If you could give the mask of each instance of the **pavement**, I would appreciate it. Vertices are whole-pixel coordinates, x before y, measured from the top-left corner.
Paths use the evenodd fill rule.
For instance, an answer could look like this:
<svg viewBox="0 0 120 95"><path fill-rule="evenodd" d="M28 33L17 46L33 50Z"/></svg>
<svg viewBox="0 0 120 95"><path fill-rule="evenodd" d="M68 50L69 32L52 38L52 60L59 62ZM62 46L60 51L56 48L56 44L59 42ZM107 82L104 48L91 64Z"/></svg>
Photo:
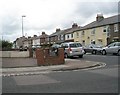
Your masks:
<svg viewBox="0 0 120 95"><path fill-rule="evenodd" d="M29 58L14 59L10 58L12 59L8 58L4 58L6 59L3 59L2 68L0 70L2 73L1 72L0 76L4 76L4 77L8 76L12 76L27 75L39 74L54 72L68 71L75 70L85 70L98 68L103 67L106 65L105 63L97 62L83 60L71 59L65 59L65 64L59 65L43 66L37 66L36 59L32 58L33 59Z"/></svg>

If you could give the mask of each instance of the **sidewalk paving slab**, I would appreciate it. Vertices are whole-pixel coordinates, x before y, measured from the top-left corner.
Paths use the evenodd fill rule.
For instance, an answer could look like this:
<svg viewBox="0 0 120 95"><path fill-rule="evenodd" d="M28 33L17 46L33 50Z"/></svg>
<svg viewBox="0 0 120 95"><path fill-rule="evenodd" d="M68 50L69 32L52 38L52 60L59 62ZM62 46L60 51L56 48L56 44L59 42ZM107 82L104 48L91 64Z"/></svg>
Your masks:
<svg viewBox="0 0 120 95"><path fill-rule="evenodd" d="M89 61L82 60L70 59L65 59L65 64L59 65L44 66L40 66L30 67L26 67L12 68L0 68L2 69L2 73L4 74L8 74L12 73L12 74L16 73L31 72L36 72L51 71L60 71L75 70L80 69L91 68L96 66L97 67L98 66L99 68L99 66L104 64L105 65L104 63Z"/></svg>

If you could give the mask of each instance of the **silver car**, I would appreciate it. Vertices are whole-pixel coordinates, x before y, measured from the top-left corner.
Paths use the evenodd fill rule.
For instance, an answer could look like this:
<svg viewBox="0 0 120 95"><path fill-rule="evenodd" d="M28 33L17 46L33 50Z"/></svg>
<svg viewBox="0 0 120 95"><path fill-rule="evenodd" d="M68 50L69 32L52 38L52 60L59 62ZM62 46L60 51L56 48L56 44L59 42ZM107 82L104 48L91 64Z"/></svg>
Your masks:
<svg viewBox="0 0 120 95"><path fill-rule="evenodd" d="M102 49L102 45L96 44L90 44L84 47L84 49L85 53L90 53L94 54L101 53Z"/></svg>
<svg viewBox="0 0 120 95"><path fill-rule="evenodd" d="M64 48L64 54L65 58L69 57L78 56L81 58L83 57L84 51L84 50L81 44L77 42L69 42L67 43L62 43L61 46L62 47Z"/></svg>
<svg viewBox="0 0 120 95"><path fill-rule="evenodd" d="M102 49L102 54L105 55L109 53L112 54L116 54L120 56L120 42L116 42L112 43Z"/></svg>

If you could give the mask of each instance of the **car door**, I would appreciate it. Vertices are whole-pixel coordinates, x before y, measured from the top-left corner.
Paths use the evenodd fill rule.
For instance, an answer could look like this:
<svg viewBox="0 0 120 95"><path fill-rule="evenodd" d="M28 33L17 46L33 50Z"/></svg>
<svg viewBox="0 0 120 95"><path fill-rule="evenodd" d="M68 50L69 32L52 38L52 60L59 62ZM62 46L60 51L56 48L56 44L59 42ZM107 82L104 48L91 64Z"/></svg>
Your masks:
<svg viewBox="0 0 120 95"><path fill-rule="evenodd" d="M115 43L113 43L109 45L108 46L106 50L107 53L113 53L114 51Z"/></svg>
<svg viewBox="0 0 120 95"><path fill-rule="evenodd" d="M117 53L119 48L119 43L115 43L113 49L112 48L112 53Z"/></svg>

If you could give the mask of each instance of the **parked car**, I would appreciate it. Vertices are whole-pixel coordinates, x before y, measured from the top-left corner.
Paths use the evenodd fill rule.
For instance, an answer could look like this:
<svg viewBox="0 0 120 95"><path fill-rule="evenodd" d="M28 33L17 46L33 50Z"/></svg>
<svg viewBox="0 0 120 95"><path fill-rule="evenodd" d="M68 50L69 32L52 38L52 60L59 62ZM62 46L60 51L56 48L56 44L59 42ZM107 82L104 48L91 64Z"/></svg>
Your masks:
<svg viewBox="0 0 120 95"><path fill-rule="evenodd" d="M54 44L50 47L55 48L60 48L62 46L58 44Z"/></svg>
<svg viewBox="0 0 120 95"><path fill-rule="evenodd" d="M32 45L32 49L41 48L41 46L39 45Z"/></svg>
<svg viewBox="0 0 120 95"><path fill-rule="evenodd" d="M83 57L84 51L84 50L81 44L77 42L68 42L66 43L62 43L61 46L62 47L64 48L64 54L65 58L76 56L79 56L81 59Z"/></svg>
<svg viewBox="0 0 120 95"><path fill-rule="evenodd" d="M93 53L91 54L101 53L102 49L102 45L96 44L90 44L84 47L85 54L86 53Z"/></svg>
<svg viewBox="0 0 120 95"><path fill-rule="evenodd" d="M116 42L112 43L102 49L102 54L105 55L109 53L110 54L116 54L120 56L120 42Z"/></svg>
<svg viewBox="0 0 120 95"><path fill-rule="evenodd" d="M23 51L23 47L21 46L20 45L19 51Z"/></svg>

